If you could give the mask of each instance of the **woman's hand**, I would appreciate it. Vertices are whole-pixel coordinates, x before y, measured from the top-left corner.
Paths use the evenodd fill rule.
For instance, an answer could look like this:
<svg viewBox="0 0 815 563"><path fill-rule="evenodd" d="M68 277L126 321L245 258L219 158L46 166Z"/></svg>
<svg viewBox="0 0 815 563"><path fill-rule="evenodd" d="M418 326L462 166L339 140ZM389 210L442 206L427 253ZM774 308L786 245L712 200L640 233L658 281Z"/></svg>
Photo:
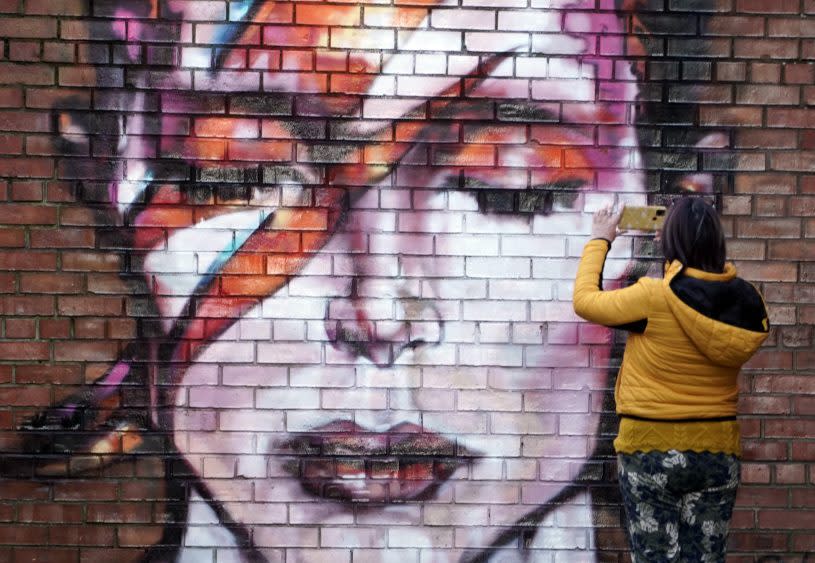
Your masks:
<svg viewBox="0 0 815 563"><path fill-rule="evenodd" d="M622 213L622 209L614 213L610 205L606 206L596 211L593 218L591 238L602 238L612 242L616 237L619 223Z"/></svg>

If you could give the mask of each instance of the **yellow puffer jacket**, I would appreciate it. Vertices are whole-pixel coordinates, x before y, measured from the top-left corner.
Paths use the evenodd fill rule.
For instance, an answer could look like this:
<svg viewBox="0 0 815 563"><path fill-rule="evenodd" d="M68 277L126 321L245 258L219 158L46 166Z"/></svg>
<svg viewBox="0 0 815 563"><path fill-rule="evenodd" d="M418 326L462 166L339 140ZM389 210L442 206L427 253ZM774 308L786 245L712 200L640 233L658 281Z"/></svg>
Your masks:
<svg viewBox="0 0 815 563"><path fill-rule="evenodd" d="M737 377L741 366L754 354L766 337L769 329L765 305L759 293L752 285L737 277L735 267L728 262L723 273L717 274L685 267L677 261L667 265L663 279L642 278L632 286L612 291L601 291L601 276L610 242L595 238L585 245L574 288L574 307L577 314L587 320L607 326L631 330L616 383L615 398L621 423L615 447L618 452L686 450L740 454L738 423L735 418L738 392Z"/></svg>

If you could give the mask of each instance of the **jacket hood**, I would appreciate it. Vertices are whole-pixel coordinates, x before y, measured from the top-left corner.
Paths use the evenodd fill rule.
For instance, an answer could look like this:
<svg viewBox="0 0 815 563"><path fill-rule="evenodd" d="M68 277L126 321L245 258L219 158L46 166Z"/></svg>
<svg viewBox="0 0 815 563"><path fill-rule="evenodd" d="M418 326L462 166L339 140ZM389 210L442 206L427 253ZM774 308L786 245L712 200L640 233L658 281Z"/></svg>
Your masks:
<svg viewBox="0 0 815 563"><path fill-rule="evenodd" d="M735 268L732 263L726 264L724 273L718 274L686 267L677 260L667 265L663 284L670 309L684 331L701 352L715 364L731 367L740 367L752 356L768 336L769 324L765 304L759 292L749 283L737 277Z"/></svg>

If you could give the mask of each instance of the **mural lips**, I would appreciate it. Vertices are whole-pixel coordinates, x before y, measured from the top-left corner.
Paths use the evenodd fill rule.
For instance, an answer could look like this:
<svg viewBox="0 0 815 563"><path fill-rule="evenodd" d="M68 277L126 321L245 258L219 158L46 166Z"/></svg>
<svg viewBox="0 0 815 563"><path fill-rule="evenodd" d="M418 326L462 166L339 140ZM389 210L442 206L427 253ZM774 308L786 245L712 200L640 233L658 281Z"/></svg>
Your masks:
<svg viewBox="0 0 815 563"><path fill-rule="evenodd" d="M400 423L382 432L367 429L351 421L335 420L294 437L283 444L297 456L286 466L290 473L299 480L304 490L317 497L346 502L400 502L433 498L440 485L452 477L457 470L471 464L479 455L460 446L453 440L429 431L418 425L406 422Z"/></svg>

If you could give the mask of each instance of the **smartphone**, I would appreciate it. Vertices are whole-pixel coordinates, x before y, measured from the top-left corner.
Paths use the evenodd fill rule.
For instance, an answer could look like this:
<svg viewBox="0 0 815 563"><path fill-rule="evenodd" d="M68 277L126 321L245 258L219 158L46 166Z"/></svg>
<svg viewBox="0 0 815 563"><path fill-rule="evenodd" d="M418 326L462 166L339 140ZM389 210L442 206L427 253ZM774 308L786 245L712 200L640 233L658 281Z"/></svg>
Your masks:
<svg viewBox="0 0 815 563"><path fill-rule="evenodd" d="M666 215L666 208L663 206L626 206L623 210L619 225L620 230L631 230L654 231L661 229Z"/></svg>

